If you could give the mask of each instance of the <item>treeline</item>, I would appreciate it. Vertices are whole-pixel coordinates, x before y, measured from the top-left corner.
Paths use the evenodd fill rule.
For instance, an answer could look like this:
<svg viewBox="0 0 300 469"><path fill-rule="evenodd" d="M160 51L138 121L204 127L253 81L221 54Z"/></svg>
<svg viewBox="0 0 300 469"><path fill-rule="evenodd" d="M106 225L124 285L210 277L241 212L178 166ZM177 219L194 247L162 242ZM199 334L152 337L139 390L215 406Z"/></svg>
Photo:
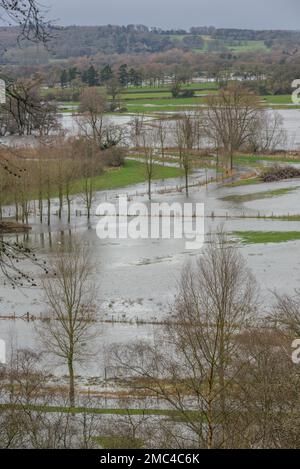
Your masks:
<svg viewBox="0 0 300 469"><path fill-rule="evenodd" d="M212 33L212 37L219 38L228 40L245 41L259 41L280 40L293 39L294 41L299 43L300 37L300 31L278 30L258 30L230 28L221 28L215 29Z"/></svg>
<svg viewBox="0 0 300 469"><path fill-rule="evenodd" d="M129 85L138 86L142 86L143 76L142 72L138 69L130 67L126 64L122 64L116 71L109 64L105 64L100 70L96 69L94 65L91 65L87 68L80 71L77 67L72 67L62 70L59 79L62 88L73 85L71 84L79 81L90 86L104 85L114 79L118 82L119 86L125 87Z"/></svg>
<svg viewBox="0 0 300 469"><path fill-rule="evenodd" d="M2 76L9 76L13 80L26 78L31 79L37 76L41 77L43 85L47 86L50 94L52 88L56 88L55 94L59 86L63 92L60 101L78 101L81 85L95 86L106 84L112 78L116 79L114 85L125 86L129 85L138 86L144 85L151 86L160 86L164 84L168 84L172 81L190 82L195 79L214 80L220 84L225 84L234 77L245 80L261 94L291 94L291 83L300 76L300 52L294 44L292 48L274 48L263 51L250 51L239 54L228 51L210 53L206 52L189 52L178 48L154 54L114 54L110 56L100 53L92 58L82 57L67 61L59 61L47 64L33 66L3 67ZM68 88L72 88L76 93L69 98ZM214 44L210 47L215 48L215 41L210 41Z"/></svg>
<svg viewBox="0 0 300 469"><path fill-rule="evenodd" d="M140 29L114 26L88 27L73 26L64 28L56 28L51 31L51 38L49 42L49 56L58 59L64 59L95 55L100 52L107 54L138 53L143 53L148 52L152 53L167 50L173 47L173 40L168 37L156 33L145 28ZM13 55L21 51L16 47L16 40L19 32L16 27L14 41L12 41L12 32L6 28L0 28L0 41L2 45L0 53L0 59L2 63L6 63L13 62ZM23 45L23 49L30 47L32 48L32 44L24 41Z"/></svg>
<svg viewBox="0 0 300 469"><path fill-rule="evenodd" d="M75 194L80 200L89 219L96 190L95 177L103 174L108 167L117 167L123 164L124 155L122 148L112 147L106 150L100 150L98 145L89 139L84 137L72 139L56 136L53 140L41 141L40 145L35 148L31 148L19 150L2 150L2 157L9 163L10 171L8 172L6 167L0 166L0 220L7 215L28 224L29 216L33 214L39 217L41 223L45 221L50 226L53 210L54 198L58 199L57 215L60 220L65 208L68 223L71 218L71 206Z"/></svg>
<svg viewBox="0 0 300 469"><path fill-rule="evenodd" d="M188 32L182 29L164 30L157 28L148 28L142 25L116 26L109 25L105 26L80 26L58 27L50 29L50 38L47 51L42 47L35 46L29 41L22 41L22 50L16 46L18 34L18 28L0 28L0 64L44 64L51 60L64 60L82 57L91 57L101 53L106 55L121 54L150 54L164 52L176 48L192 52L195 48L204 50L205 43L202 36L210 36L212 43L216 45L219 41L223 41L222 47L226 46L226 41L264 41L268 46L292 44L294 47L300 44L300 33L296 31L265 30L263 31L232 29L218 29L211 27L192 27Z"/></svg>

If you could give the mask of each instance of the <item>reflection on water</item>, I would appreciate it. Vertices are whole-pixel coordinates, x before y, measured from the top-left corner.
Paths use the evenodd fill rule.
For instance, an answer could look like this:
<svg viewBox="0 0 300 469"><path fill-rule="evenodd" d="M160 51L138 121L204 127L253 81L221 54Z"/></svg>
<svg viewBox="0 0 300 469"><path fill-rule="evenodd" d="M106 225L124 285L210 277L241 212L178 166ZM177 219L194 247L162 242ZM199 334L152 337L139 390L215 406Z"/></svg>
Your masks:
<svg viewBox="0 0 300 469"><path fill-rule="evenodd" d="M145 321L152 322L159 321L168 314L169 308L176 294L176 285L181 269L185 262L195 259L201 252L195 251L187 251L184 239L159 240L155 239L131 239L101 240L96 237L96 226L99 219L94 216L88 224L85 216L73 216L70 225L54 216L50 230L46 225L40 225L37 219L32 218L32 231L25 234L19 234L9 238L28 244L39 252L39 256L49 261L55 248L70 242L74 236L81 238L83 243L90 249L95 266L94 280L98 291L98 308L105 320L131 322ZM223 196L233 194L246 194L286 187L299 187L299 181L285 181L278 184L265 184L233 188L218 187L214 185L204 188L191 189L190 198L186 199L183 193L174 192L156 195L153 200L164 202L204 202L206 215L205 226L206 231L216 230L222 222L228 232L253 230L258 231L300 231L300 222L289 222L252 217L259 215L299 214L299 189L283 196L243 203L222 201ZM290 277L289 273L291 268L298 272L298 259L294 254L294 249L299 245L298 241L284 244L263 246L259 245L247 246L240 246L241 251L247 258L262 288L267 306L271 301L270 287L290 290L298 286L298 274ZM0 315L14 314L21 316L27 312L36 315L43 313L45 308L40 288L12 292L8 287L1 290ZM104 199L117 202L116 191L109 191ZM145 201L147 196L137 196L134 200ZM99 200L103 200L103 194L98 193ZM36 268L33 275L41 275ZM29 269L34 270L34 266L28 265ZM125 189L133 192L134 188ZM230 219L229 214L236 217Z"/></svg>
<svg viewBox="0 0 300 469"><path fill-rule="evenodd" d="M300 148L300 109L281 109L275 111L283 117L283 127L286 133L287 137L286 149L292 150L296 150ZM71 113L64 113L59 116L59 120L63 130L64 130L70 135L77 135L79 130L78 124L76 120L76 116ZM0 142L10 145L21 146L26 145L30 146L35 144L35 140L34 137L30 137L8 136L9 137L0 138ZM111 123L128 129L129 131L128 125L132 119L131 115L116 114L107 118ZM166 142L167 145L173 145L174 136L169 136ZM132 143L129 136L130 132L126 132L127 136L127 142L128 144ZM170 128L175 125L175 121L171 120L170 123ZM153 119L151 116L146 119Z"/></svg>
<svg viewBox="0 0 300 469"><path fill-rule="evenodd" d="M54 200L51 227L40 224L37 218L31 217L32 232L10 236L9 239L27 244L38 252L40 257L49 262L55 248L68 243L75 237L81 237L83 243L90 249L95 267L93 279L97 287L98 299L98 310L102 331L101 340L106 348L114 342L129 342L141 338L152 340L155 327L169 312L176 295L176 287L182 267L188 261L193 262L201 252L185 250L185 240L172 239L168 240L99 240L96 235L95 228L98 221L94 216L88 224L83 212L81 216L76 216L75 211L82 208L80 198L75 198L72 203L73 214L70 226L64 218L60 222L55 215L56 206ZM222 222L228 232L253 230L258 231L300 231L300 222L287 222L278 220L246 218L261 215L299 214L299 189L279 197L241 203L222 201L222 197L233 194L249 194L288 187L299 187L299 180L232 188L220 187L214 184L204 187L193 187L190 192L190 198L186 199L184 193L175 189L184 182L179 180L168 180L154 182L154 201L165 202L204 202L206 217L206 231L216 231ZM294 254L299 252L300 241L281 244L255 245L238 245L255 275L262 290L262 299L266 312L273 301L272 290L289 293L300 285L300 258ZM35 346L35 334L34 321L26 322L27 312L30 318L39 317L46 309L42 291L40 287L21 290L13 290L7 286L3 286L0 291L0 316L19 316L26 318L13 321L0 321L1 338L13 337L20 346ZM95 199L95 205L104 201L117 201L118 193L126 193L135 201L146 201L145 188L144 184L115 191L98 192ZM290 135L299 130L299 110L280 111L285 117L285 125L289 127ZM103 353L92 363L84 373L95 375L103 372ZM25 266L37 279L41 274L38 268L26 262ZM207 176L200 171L193 176L195 180L202 180ZM214 172L209 172L208 177L212 177Z"/></svg>

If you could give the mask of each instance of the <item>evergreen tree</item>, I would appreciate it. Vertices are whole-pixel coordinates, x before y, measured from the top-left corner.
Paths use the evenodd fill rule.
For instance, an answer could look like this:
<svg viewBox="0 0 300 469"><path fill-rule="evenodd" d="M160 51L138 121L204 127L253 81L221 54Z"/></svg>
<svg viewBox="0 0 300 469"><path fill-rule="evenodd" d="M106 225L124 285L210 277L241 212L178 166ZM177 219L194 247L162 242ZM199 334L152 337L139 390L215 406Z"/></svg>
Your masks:
<svg viewBox="0 0 300 469"><path fill-rule="evenodd" d="M82 76L82 80L83 82L89 84L87 85L91 87L93 86L97 86L99 83L98 74L94 66L92 64L88 69L83 72Z"/></svg>
<svg viewBox="0 0 300 469"><path fill-rule="evenodd" d="M77 75L78 75L78 71L76 67L72 67L70 68L69 69L69 82L71 82L76 79Z"/></svg>
<svg viewBox="0 0 300 469"><path fill-rule="evenodd" d="M132 67L129 71L129 83L134 86L141 86L142 82L142 77L141 73L133 68Z"/></svg>
<svg viewBox="0 0 300 469"><path fill-rule="evenodd" d="M106 64L101 71L100 76L101 83L106 83L112 79L114 75L113 71L110 65L108 64Z"/></svg>
<svg viewBox="0 0 300 469"><path fill-rule="evenodd" d="M129 80L128 68L127 64L124 64L120 66L119 71L119 81L121 86L124 87L128 86Z"/></svg>
<svg viewBox="0 0 300 469"><path fill-rule="evenodd" d="M62 88L66 87L67 86L69 82L69 78L67 70L63 69L60 75L60 83Z"/></svg>

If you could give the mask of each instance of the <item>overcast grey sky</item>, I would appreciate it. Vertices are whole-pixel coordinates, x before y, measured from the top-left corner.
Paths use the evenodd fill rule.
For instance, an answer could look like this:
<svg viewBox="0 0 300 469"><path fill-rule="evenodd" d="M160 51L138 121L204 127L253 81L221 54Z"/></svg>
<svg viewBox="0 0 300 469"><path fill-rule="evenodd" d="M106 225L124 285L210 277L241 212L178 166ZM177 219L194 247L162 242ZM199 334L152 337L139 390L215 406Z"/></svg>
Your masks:
<svg viewBox="0 0 300 469"><path fill-rule="evenodd" d="M300 15L300 0L294 0L39 0L44 4L51 6L50 17L60 20L57 22L64 25L73 24L95 25L108 24L144 24L150 26L157 26L166 28L177 27L187 28L194 25L213 25L219 27L230 27L266 29L300 29L299 19Z"/></svg>

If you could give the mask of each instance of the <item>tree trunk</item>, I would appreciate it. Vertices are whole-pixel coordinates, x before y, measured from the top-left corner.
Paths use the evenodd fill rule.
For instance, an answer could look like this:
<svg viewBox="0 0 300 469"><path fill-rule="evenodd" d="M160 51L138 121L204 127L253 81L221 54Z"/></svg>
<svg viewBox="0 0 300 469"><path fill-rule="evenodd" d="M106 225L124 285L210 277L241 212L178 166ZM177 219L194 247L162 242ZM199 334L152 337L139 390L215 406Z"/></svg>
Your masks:
<svg viewBox="0 0 300 469"><path fill-rule="evenodd" d="M69 197L67 194L67 200L68 216L68 224L70 224L71 220L71 202Z"/></svg>
<svg viewBox="0 0 300 469"><path fill-rule="evenodd" d="M40 219L40 223L44 222L43 221L43 202L41 194L39 196L39 203Z"/></svg>
<svg viewBox="0 0 300 469"><path fill-rule="evenodd" d="M61 220L62 216L63 200L63 195L62 190L63 189L59 188L59 213L58 211L59 220Z"/></svg>
<svg viewBox="0 0 300 469"><path fill-rule="evenodd" d="M75 407L75 381L73 363L73 358L71 357L70 356L68 360L69 380L69 397L70 407L73 408Z"/></svg>
<svg viewBox="0 0 300 469"><path fill-rule="evenodd" d="M51 207L51 201L49 197L47 202L48 206L48 226L50 226L51 218L51 213L50 215Z"/></svg>
<svg viewBox="0 0 300 469"><path fill-rule="evenodd" d="M188 171L186 168L185 173L185 186L187 198L189 195L188 180Z"/></svg>

